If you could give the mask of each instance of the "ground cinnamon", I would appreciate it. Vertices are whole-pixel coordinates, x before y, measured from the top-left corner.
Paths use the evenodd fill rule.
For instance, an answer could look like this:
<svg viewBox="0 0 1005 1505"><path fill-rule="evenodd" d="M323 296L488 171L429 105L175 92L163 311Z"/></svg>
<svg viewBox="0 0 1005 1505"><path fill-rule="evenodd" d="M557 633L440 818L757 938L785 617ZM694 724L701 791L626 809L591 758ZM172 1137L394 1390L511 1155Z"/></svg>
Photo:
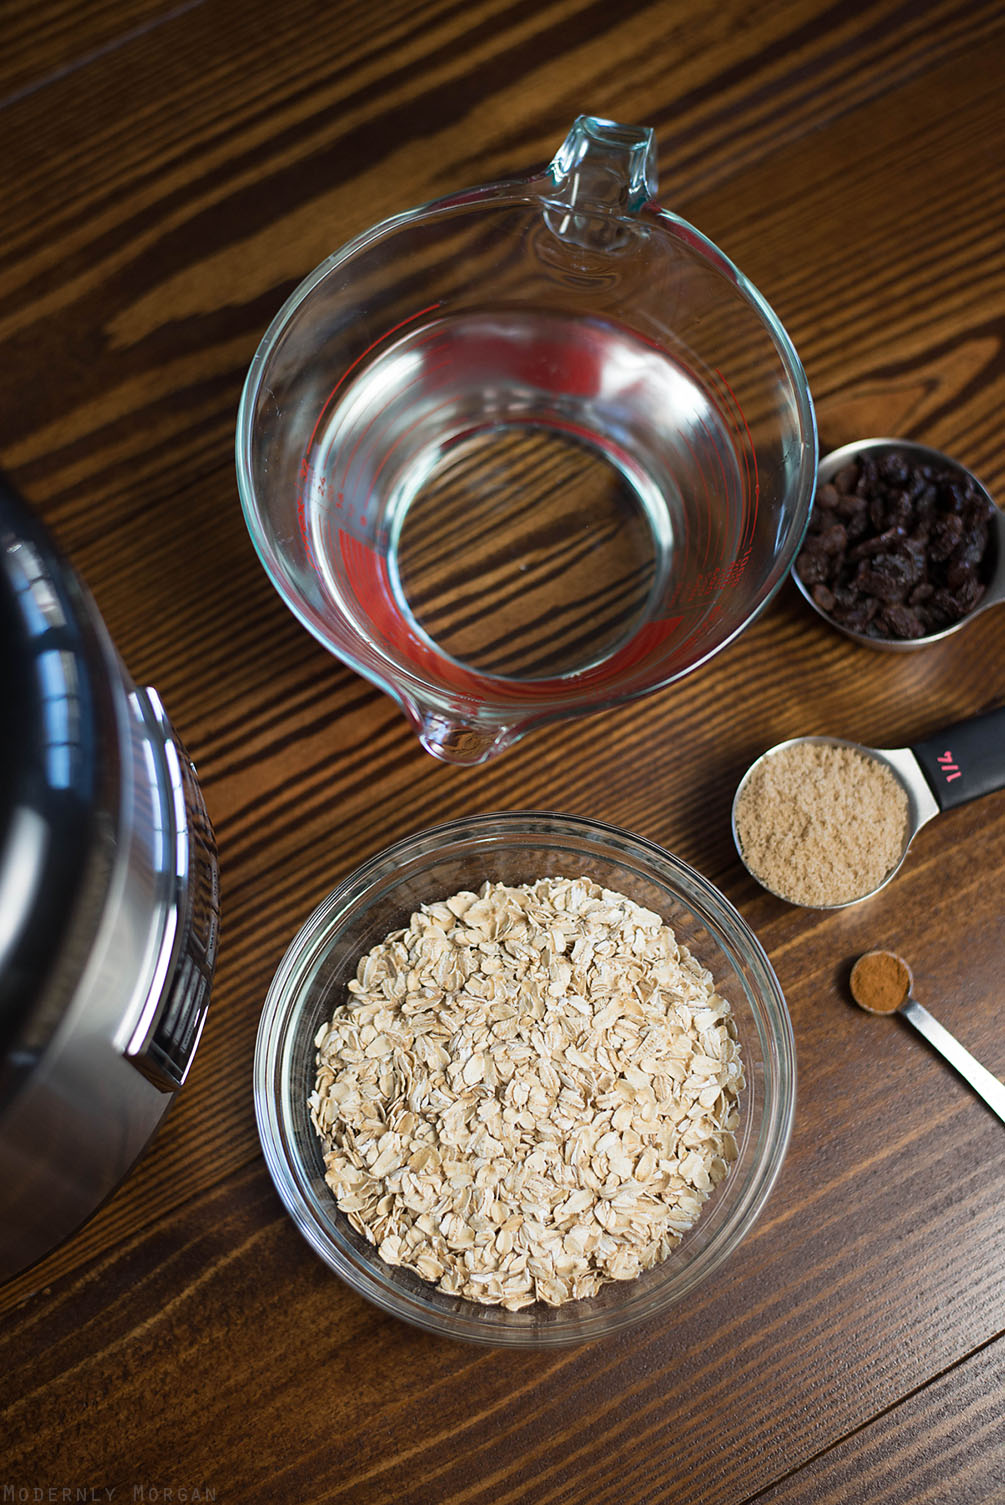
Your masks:
<svg viewBox="0 0 1005 1505"><path fill-rule="evenodd" d="M896 954L886 951L872 951L861 956L852 969L850 980L851 993L860 1007L875 1013L891 1013L896 1011L910 996L912 980L910 970L905 962Z"/></svg>

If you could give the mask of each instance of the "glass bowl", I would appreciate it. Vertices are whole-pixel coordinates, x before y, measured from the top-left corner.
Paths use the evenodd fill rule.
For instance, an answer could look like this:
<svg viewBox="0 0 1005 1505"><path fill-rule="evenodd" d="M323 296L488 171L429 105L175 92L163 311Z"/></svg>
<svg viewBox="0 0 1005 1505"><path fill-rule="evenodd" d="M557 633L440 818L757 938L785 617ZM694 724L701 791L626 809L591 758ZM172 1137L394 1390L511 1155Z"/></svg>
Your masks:
<svg viewBox="0 0 1005 1505"><path fill-rule="evenodd" d="M779 1171L788 1144L794 1109L796 1052L784 997L765 952L740 915L710 883L687 865L644 839L595 820L548 813L514 812L459 819L403 839L360 866L321 904L292 942L268 992L258 1032L254 1070L255 1109L266 1162L280 1196L307 1242L350 1287L385 1311L437 1335L494 1346L543 1347L585 1343L655 1317L680 1301L726 1262L761 1210ZM408 1270L386 1264L340 1212L324 1178L322 1148L309 1116L308 1097L315 1081L315 1035L341 1001L360 957L427 903L490 880L518 884L547 876L586 876L660 914L715 978L716 986L732 1005L746 1076L737 1133L738 1159L705 1204L698 1221L664 1262L631 1281L610 1283L595 1296L552 1308L539 1303L515 1312L446 1294Z"/></svg>

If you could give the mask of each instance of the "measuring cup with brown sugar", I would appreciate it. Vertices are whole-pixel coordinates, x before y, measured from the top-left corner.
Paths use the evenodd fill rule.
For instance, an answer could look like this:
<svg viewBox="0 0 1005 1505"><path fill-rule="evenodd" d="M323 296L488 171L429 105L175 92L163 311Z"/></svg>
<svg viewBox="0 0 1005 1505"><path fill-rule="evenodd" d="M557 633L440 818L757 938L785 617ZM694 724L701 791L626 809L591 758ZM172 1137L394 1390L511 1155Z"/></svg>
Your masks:
<svg viewBox="0 0 1005 1505"><path fill-rule="evenodd" d="M1005 710L1004 706L954 725L905 748L877 749L835 737L805 736L776 745L754 762L737 788L732 810L732 829L737 852L752 876L765 888L788 902L818 909L839 909L874 895L898 872L918 831L936 815L1005 787Z"/></svg>
<svg viewBox="0 0 1005 1505"><path fill-rule="evenodd" d="M548 167L525 178L489 184L396 216L358 235L306 278L271 323L248 372L237 424L237 473L245 519L263 564L284 601L323 645L398 701L429 753L458 763L481 763L539 725L596 711L656 690L690 672L734 638L764 607L786 575L806 528L817 467L816 425L806 378L790 339L763 297L715 245L658 203L653 131L581 115Z"/></svg>

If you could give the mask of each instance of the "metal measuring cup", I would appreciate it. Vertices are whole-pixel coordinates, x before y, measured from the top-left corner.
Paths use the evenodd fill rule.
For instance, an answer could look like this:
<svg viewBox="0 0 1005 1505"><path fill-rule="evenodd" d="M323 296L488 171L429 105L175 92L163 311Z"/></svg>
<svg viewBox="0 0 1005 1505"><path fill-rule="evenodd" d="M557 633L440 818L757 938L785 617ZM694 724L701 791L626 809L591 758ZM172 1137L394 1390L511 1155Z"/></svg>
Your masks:
<svg viewBox="0 0 1005 1505"><path fill-rule="evenodd" d="M959 722L907 748L877 749L837 737L813 736L791 739L769 749L751 765L738 786L732 805L731 824L736 851L747 870L763 888L790 903L798 902L770 887L746 860L737 826L737 806L753 775L767 760L800 743L849 748L888 767L907 796L908 810L903 844L899 857L880 882L866 892L834 904L801 905L813 909L841 909L875 895L897 874L918 831L938 814L1005 787L1005 705L987 713Z"/></svg>
<svg viewBox="0 0 1005 1505"><path fill-rule="evenodd" d="M826 622L852 640L870 648L896 652L911 651L929 646L944 639L967 626L988 609L1005 601L1005 513L996 504L987 489L973 473L957 461L937 450L917 442L890 438L871 438L847 444L827 454L818 464L817 487L830 481L854 460L870 455L878 459L895 452L914 462L938 466L969 480L992 507L989 544L990 570L984 594L976 606L957 621L938 631L913 639L878 637L844 626L819 606L795 567L790 571L796 587L813 610Z"/></svg>

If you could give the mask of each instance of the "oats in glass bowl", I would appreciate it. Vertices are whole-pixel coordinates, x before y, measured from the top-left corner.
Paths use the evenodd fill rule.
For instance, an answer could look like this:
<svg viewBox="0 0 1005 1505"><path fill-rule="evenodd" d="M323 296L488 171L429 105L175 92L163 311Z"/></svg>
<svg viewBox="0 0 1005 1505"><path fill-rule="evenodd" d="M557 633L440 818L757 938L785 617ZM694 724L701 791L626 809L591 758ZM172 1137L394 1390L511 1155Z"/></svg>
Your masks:
<svg viewBox="0 0 1005 1505"><path fill-rule="evenodd" d="M729 1005L716 991L711 976L655 912L586 878L546 878L519 885L492 883L423 906L361 959L346 1000L317 1034L317 1077L309 1101L312 1122L324 1146L325 1178L342 1212L388 1264L406 1266L447 1293L515 1311L538 1300L552 1306L594 1295L608 1281L632 1279L667 1258L737 1156L735 1133L744 1074Z"/></svg>

